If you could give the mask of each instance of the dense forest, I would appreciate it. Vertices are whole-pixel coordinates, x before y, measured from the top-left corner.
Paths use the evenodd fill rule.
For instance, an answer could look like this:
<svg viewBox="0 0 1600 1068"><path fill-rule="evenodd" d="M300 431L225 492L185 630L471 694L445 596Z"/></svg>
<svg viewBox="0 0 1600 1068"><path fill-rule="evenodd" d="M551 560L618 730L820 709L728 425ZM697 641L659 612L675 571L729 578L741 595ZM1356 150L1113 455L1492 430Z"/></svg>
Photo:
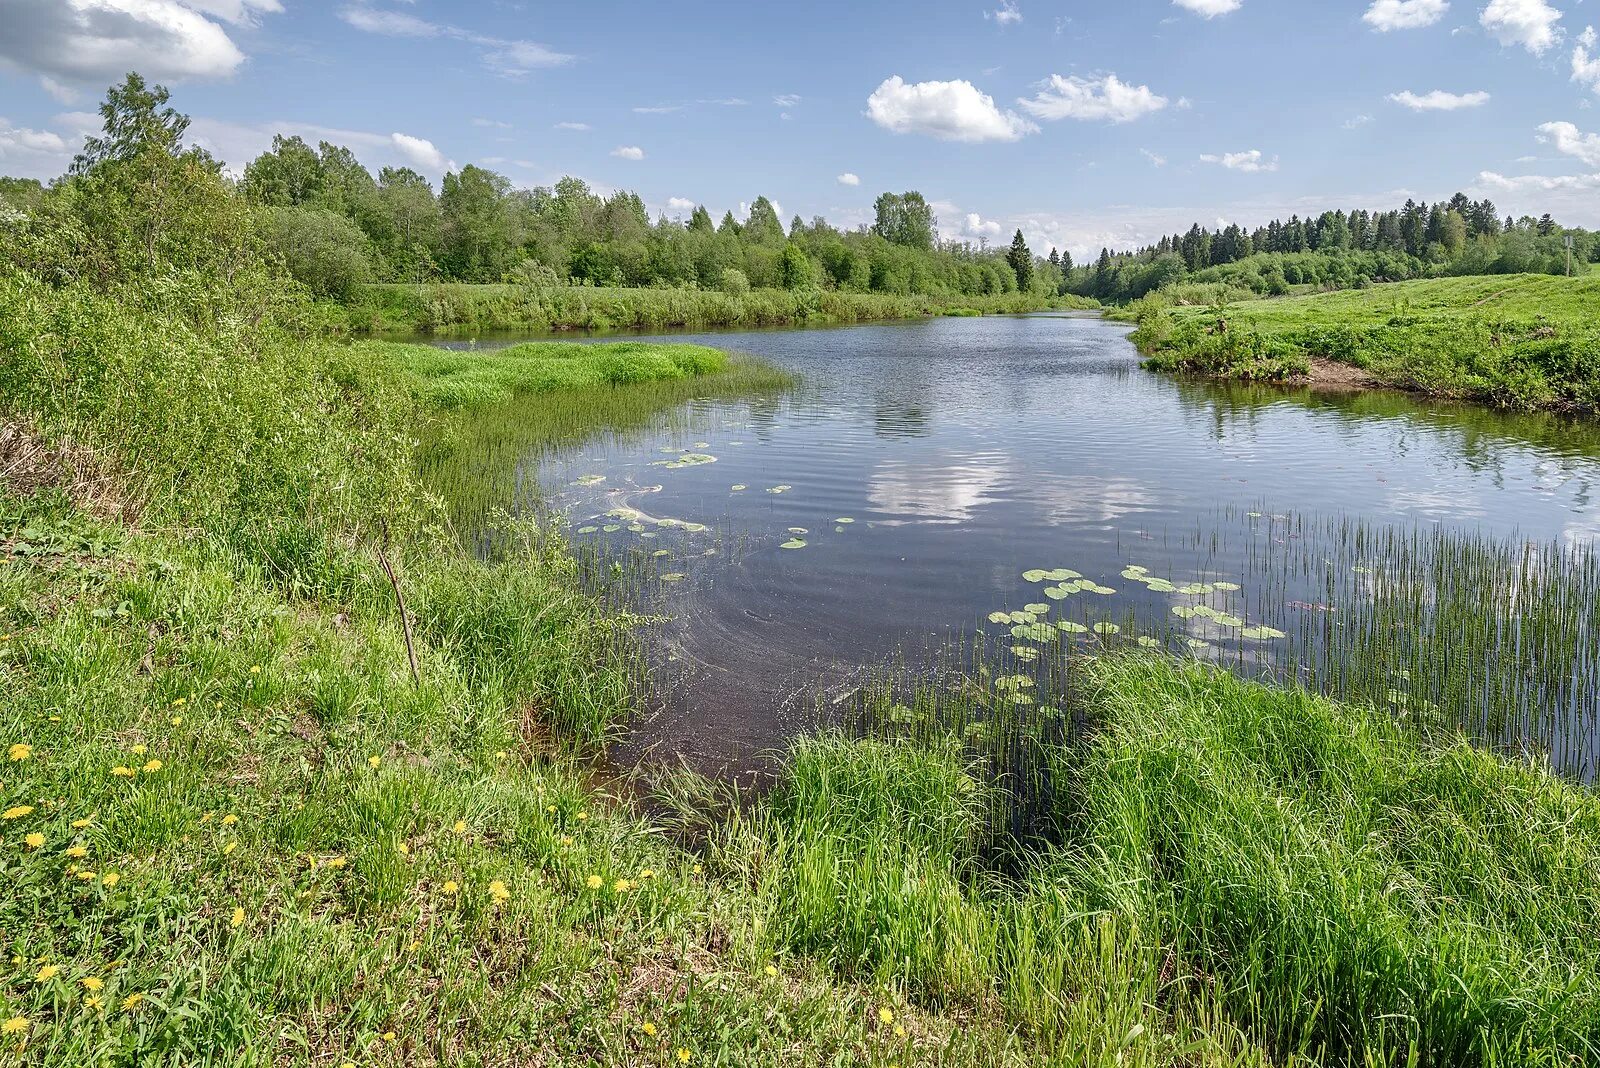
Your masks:
<svg viewBox="0 0 1600 1068"><path fill-rule="evenodd" d="M1560 226L1550 215L1501 218L1490 200L1473 201L1459 191L1447 201L1430 204L1409 200L1398 210L1329 210L1314 218L1277 220L1249 232L1236 224L1212 231L1196 223L1185 233L1162 237L1156 244L1120 254L1103 248L1095 264L1078 267L1052 249L1051 260L1064 276L1064 290L1116 304L1183 283L1216 283L1262 295L1283 295L1298 285L1330 289L1358 288L1370 283L1444 276L1527 273L1563 274L1569 269L1567 239L1571 237L1570 268L1576 274L1600 259L1600 233Z"/></svg>

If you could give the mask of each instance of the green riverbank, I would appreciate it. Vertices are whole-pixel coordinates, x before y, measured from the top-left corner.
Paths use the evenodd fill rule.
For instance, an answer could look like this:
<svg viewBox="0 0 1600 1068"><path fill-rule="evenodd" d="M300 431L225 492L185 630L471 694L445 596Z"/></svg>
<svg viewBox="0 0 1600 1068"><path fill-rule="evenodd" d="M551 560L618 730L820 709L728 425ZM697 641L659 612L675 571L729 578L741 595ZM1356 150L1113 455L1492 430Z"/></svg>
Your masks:
<svg viewBox="0 0 1600 1068"><path fill-rule="evenodd" d="M1139 323L1133 337L1153 369L1243 380L1280 381L1331 378L1341 384L1385 386L1512 409L1566 411L1593 415L1600 407L1600 279L1523 275L1452 278L1388 284L1364 289L1205 307L1174 307L1158 293L1112 314Z"/></svg>
<svg viewBox="0 0 1600 1068"><path fill-rule="evenodd" d="M427 284L362 286L341 310L349 329L357 333L415 333L472 334L484 331L654 330L830 324L918 318L942 315L952 309L965 309L984 314L1010 314L1058 308L1098 309L1097 301L1069 295L1060 297L1013 293L990 296L905 296L820 289L759 289L736 293L689 289L638 289L565 286Z"/></svg>

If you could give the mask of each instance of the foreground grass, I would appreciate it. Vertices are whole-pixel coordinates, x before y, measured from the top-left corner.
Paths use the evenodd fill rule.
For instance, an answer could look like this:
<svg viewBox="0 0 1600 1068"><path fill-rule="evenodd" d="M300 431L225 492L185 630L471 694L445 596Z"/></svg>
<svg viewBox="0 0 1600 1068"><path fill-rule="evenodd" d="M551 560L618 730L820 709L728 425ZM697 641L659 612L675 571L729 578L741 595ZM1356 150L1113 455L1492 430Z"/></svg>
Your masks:
<svg viewBox="0 0 1600 1068"><path fill-rule="evenodd" d="M1600 409L1600 326L1594 311L1600 304L1600 279L1524 275L1441 279L1390 284L1359 290L1252 302L1223 308L1171 308L1155 297L1126 311L1140 323L1134 337L1155 369L1278 382L1305 376L1314 357L1360 367L1375 383L1441 396L1475 400L1507 408L1569 410L1590 413Z"/></svg>
<svg viewBox="0 0 1600 1068"><path fill-rule="evenodd" d="M360 332L432 331L454 333L500 330L536 331L779 326L917 318L942 314L953 306L979 313L1016 313L1053 307L1098 308L1096 301L1072 296L1048 299L1020 294L989 296L902 296L822 290L756 290L742 294L682 289L620 289L585 287L529 287L506 285L427 284L366 286L345 311L351 329Z"/></svg>

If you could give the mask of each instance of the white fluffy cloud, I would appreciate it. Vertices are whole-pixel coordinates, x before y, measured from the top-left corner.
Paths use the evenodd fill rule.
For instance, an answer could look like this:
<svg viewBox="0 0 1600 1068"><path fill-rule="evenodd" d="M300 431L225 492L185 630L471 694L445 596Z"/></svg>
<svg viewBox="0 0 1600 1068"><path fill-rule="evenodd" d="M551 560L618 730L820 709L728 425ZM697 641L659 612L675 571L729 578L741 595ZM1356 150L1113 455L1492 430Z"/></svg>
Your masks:
<svg viewBox="0 0 1600 1068"><path fill-rule="evenodd" d="M611 156L633 161L638 161L645 158L645 154L643 149L637 146L619 146L611 152Z"/></svg>
<svg viewBox="0 0 1600 1068"><path fill-rule="evenodd" d="M1159 168L1165 166L1167 162L1167 158L1149 149L1141 148L1139 151L1152 165Z"/></svg>
<svg viewBox="0 0 1600 1068"><path fill-rule="evenodd" d="M837 182L842 185L854 187L859 186L861 181L858 175L851 172L846 172L837 176Z"/></svg>
<svg viewBox="0 0 1600 1068"><path fill-rule="evenodd" d="M1549 122L1538 127L1540 140L1550 144L1562 154L1573 156L1589 166L1600 168L1600 135L1583 133L1571 122Z"/></svg>
<svg viewBox="0 0 1600 1068"><path fill-rule="evenodd" d="M279 0L5 0L4 32L0 32L0 64L37 73L57 96L70 96L72 86L92 85L97 88L135 68L152 79L218 78L232 75L246 59L223 24L252 25L260 15L282 11Z"/></svg>
<svg viewBox="0 0 1600 1068"><path fill-rule="evenodd" d="M668 209L675 212L692 212L696 205L694 201L690 199L675 196L669 198L667 202Z"/></svg>
<svg viewBox="0 0 1600 1068"><path fill-rule="evenodd" d="M1594 27L1590 26L1585 28L1574 48L1571 59L1573 80L1585 85L1594 92L1600 95L1600 54L1595 53L1597 37Z"/></svg>
<svg viewBox="0 0 1600 1068"><path fill-rule="evenodd" d="M55 132L15 126L7 119L0 117L0 171L16 177L53 178L65 169L70 157L67 140Z"/></svg>
<svg viewBox="0 0 1600 1068"><path fill-rule="evenodd" d="M425 171L438 172L453 168L450 161L428 140L396 132L390 135L391 141L400 155Z"/></svg>
<svg viewBox="0 0 1600 1068"><path fill-rule="evenodd" d="M1436 90L1421 94L1407 90L1387 96L1389 100L1416 111L1451 111L1479 107L1487 103L1491 98L1490 93L1483 91L1475 91L1459 94Z"/></svg>
<svg viewBox="0 0 1600 1068"><path fill-rule="evenodd" d="M589 131L591 127L588 123L564 121L554 124L554 128L559 130L581 132Z"/></svg>
<svg viewBox="0 0 1600 1068"><path fill-rule="evenodd" d="M1375 0L1363 16L1363 20L1379 32L1421 28L1435 24L1441 20L1450 7L1448 0Z"/></svg>
<svg viewBox="0 0 1600 1068"><path fill-rule="evenodd" d="M1023 17L1015 2L1011 0L1002 0L1000 7L993 11L985 11L984 15L986 19L991 19L1001 25L1008 25L1021 22Z"/></svg>
<svg viewBox="0 0 1600 1068"><path fill-rule="evenodd" d="M1247 151L1219 154L1204 154L1199 157L1201 162L1216 164L1228 169L1248 173L1268 172L1277 170L1278 164L1276 157L1267 161L1260 150L1253 149Z"/></svg>
<svg viewBox="0 0 1600 1068"><path fill-rule="evenodd" d="M897 75L884 81L868 98L866 115L874 122L896 134L918 133L944 140L967 142L1014 141L1039 129L1034 124L1012 112L1001 112L990 97L965 80L907 83Z"/></svg>
<svg viewBox="0 0 1600 1068"><path fill-rule="evenodd" d="M1504 45L1520 45L1535 54L1542 54L1556 43L1560 35L1557 23L1563 15L1544 0L1491 0L1481 12L1479 21L1483 28Z"/></svg>
<svg viewBox="0 0 1600 1068"><path fill-rule="evenodd" d="M1129 85L1118 79L1115 74L1107 74L1100 78L1090 79L1074 76L1053 75L1041 85L1039 92L1031 99L1019 99L1018 103L1033 116L1047 120L1068 118L1087 121L1129 122L1167 107L1168 100L1145 85Z"/></svg>
<svg viewBox="0 0 1600 1068"><path fill-rule="evenodd" d="M572 62L575 56L555 51L540 43L518 39L506 39L485 35L453 25L433 22L402 12L376 9L362 1L342 7L338 15L348 24L362 31L381 35L418 38L441 38L461 41L480 48L485 65L496 72L511 77L522 75L532 70L560 66Z"/></svg>
<svg viewBox="0 0 1600 1068"><path fill-rule="evenodd" d="M1231 13L1241 8L1244 0L1173 0L1174 4L1185 9L1208 19Z"/></svg>

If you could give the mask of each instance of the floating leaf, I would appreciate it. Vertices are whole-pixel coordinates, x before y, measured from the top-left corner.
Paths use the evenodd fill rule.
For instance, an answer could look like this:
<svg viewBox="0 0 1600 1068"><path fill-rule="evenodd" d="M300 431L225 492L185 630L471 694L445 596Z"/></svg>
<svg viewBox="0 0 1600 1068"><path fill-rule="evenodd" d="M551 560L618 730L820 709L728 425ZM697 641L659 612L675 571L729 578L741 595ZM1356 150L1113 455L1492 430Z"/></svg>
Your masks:
<svg viewBox="0 0 1600 1068"><path fill-rule="evenodd" d="M781 494L787 492L792 489L791 485L781 484L767 489L766 492L772 494Z"/></svg>
<svg viewBox="0 0 1600 1068"><path fill-rule="evenodd" d="M1050 573L1044 569L1029 569L1022 574L1023 579L1028 582L1040 582L1045 580Z"/></svg>
<svg viewBox="0 0 1600 1068"><path fill-rule="evenodd" d="M631 532L636 533L642 533L647 529L644 525L637 523L633 523L628 525L627 529Z"/></svg>
<svg viewBox="0 0 1600 1068"><path fill-rule="evenodd" d="M1171 610L1174 615L1184 619L1192 619L1200 614L1197 608L1185 606L1174 606Z"/></svg>
<svg viewBox="0 0 1600 1068"><path fill-rule="evenodd" d="M1004 624L1012 622L1010 613L1003 611L996 611L990 613L987 618L989 622L997 624Z"/></svg>
<svg viewBox="0 0 1600 1068"><path fill-rule="evenodd" d="M668 583L675 583L680 581L686 576L682 573L667 573L660 576L662 581Z"/></svg>
<svg viewBox="0 0 1600 1068"><path fill-rule="evenodd" d="M1174 585L1166 580L1160 579L1152 579L1147 582L1147 587L1150 591L1158 593L1174 593L1178 590Z"/></svg>
<svg viewBox="0 0 1600 1068"><path fill-rule="evenodd" d="M1090 585L1080 587L1087 591L1100 595L1107 596L1114 595L1117 591L1113 588L1090 583Z"/></svg>
<svg viewBox="0 0 1600 1068"><path fill-rule="evenodd" d="M1218 581L1211 584L1215 589L1232 592L1238 591L1242 588L1238 583Z"/></svg>
<svg viewBox="0 0 1600 1068"><path fill-rule="evenodd" d="M657 558L662 557L669 556L670 554L669 550L663 549L659 549L652 553L652 556Z"/></svg>
<svg viewBox="0 0 1600 1068"><path fill-rule="evenodd" d="M709 442L694 442L691 447L697 449L705 449L710 447Z"/></svg>
<svg viewBox="0 0 1600 1068"><path fill-rule="evenodd" d="M1052 600L1062 600L1076 592L1076 587L1069 587L1064 585L1047 587L1042 591L1045 596Z"/></svg>
<svg viewBox="0 0 1600 1068"><path fill-rule="evenodd" d="M1056 626L1061 632L1072 634L1081 634L1088 633L1089 629L1087 626L1073 621L1058 621Z"/></svg>
<svg viewBox="0 0 1600 1068"><path fill-rule="evenodd" d="M1211 648L1211 643L1201 639L1191 637L1185 639L1185 644L1192 650L1202 650Z"/></svg>
<svg viewBox="0 0 1600 1068"><path fill-rule="evenodd" d="M1034 687L1034 680L1025 675L1017 674L996 678L994 684L997 689L1002 691Z"/></svg>
<svg viewBox="0 0 1600 1068"><path fill-rule="evenodd" d="M705 524L697 523L684 523L681 528L689 532L704 532L710 529Z"/></svg>
<svg viewBox="0 0 1600 1068"><path fill-rule="evenodd" d="M1213 616L1213 621L1219 626L1227 628L1241 628L1245 626L1245 621L1230 615L1218 614Z"/></svg>
<svg viewBox="0 0 1600 1068"><path fill-rule="evenodd" d="M1245 628L1241 633L1243 637L1253 639L1278 639L1286 637L1286 633L1266 625L1259 625Z"/></svg>
<svg viewBox="0 0 1600 1068"><path fill-rule="evenodd" d="M1040 655L1038 648L1030 646L1015 646L1011 648L1011 653L1019 660L1025 662L1031 662L1037 660Z"/></svg>
<svg viewBox="0 0 1600 1068"><path fill-rule="evenodd" d="M1046 578L1051 581L1059 582L1067 580L1081 579L1083 576L1078 572L1064 568L1058 568L1050 570L1046 574Z"/></svg>
<svg viewBox="0 0 1600 1068"><path fill-rule="evenodd" d="M731 492L741 492L749 488L744 484L735 484L731 486Z"/></svg>
<svg viewBox="0 0 1600 1068"><path fill-rule="evenodd" d="M1148 635L1141 635L1137 640L1139 646L1150 649L1160 648L1162 643L1157 639Z"/></svg>
<svg viewBox="0 0 1600 1068"><path fill-rule="evenodd" d="M1177 587L1176 593L1188 596L1197 596L1207 594L1213 591L1214 587L1210 585L1202 583L1191 583Z"/></svg>
<svg viewBox="0 0 1600 1068"><path fill-rule="evenodd" d="M806 547L808 543L804 539L798 538L793 538L781 544L780 548L790 550L800 549Z"/></svg>
<svg viewBox="0 0 1600 1068"><path fill-rule="evenodd" d="M786 529L790 533L800 535L807 534L810 532L805 528L795 527L791 527Z"/></svg>
<svg viewBox="0 0 1600 1068"><path fill-rule="evenodd" d="M1047 614L1051 610L1051 605L1040 603L1031 603L1024 606L1024 611L1031 613L1036 616L1041 616Z"/></svg>
<svg viewBox="0 0 1600 1068"><path fill-rule="evenodd" d="M1018 610L1010 613L1009 615L1012 622L1021 624L1032 623L1037 620L1033 613L1023 610Z"/></svg>
<svg viewBox="0 0 1600 1068"><path fill-rule="evenodd" d="M607 524L602 527L603 532L614 533L621 530L622 528L620 524Z"/></svg>
<svg viewBox="0 0 1600 1068"><path fill-rule="evenodd" d="M607 476L600 474L582 475L571 484L579 486L591 486L604 482Z"/></svg>
<svg viewBox="0 0 1600 1068"><path fill-rule="evenodd" d="M576 534L588 534L593 533L599 530L599 527L592 525L588 525L577 528Z"/></svg>
<svg viewBox="0 0 1600 1068"><path fill-rule="evenodd" d="M847 517L839 517L834 520L835 523L842 525L848 525L856 522L855 518Z"/></svg>
<svg viewBox="0 0 1600 1068"><path fill-rule="evenodd" d="M1148 568L1141 565L1128 565L1125 571L1141 574L1148 573Z"/></svg>
<svg viewBox="0 0 1600 1068"><path fill-rule="evenodd" d="M1095 633L1102 635L1115 635L1121 632L1120 626L1114 623L1108 622L1100 622L1093 625L1093 629Z"/></svg>
<svg viewBox="0 0 1600 1068"><path fill-rule="evenodd" d="M1055 640L1057 633L1055 628L1047 624L1039 623L1031 623L1017 626L1013 628L1011 633L1015 638L1043 643Z"/></svg>
<svg viewBox="0 0 1600 1068"><path fill-rule="evenodd" d="M671 469L677 469L713 463L717 462L717 457L707 454L690 452L682 454L675 459L651 462L650 466L659 466Z"/></svg>

